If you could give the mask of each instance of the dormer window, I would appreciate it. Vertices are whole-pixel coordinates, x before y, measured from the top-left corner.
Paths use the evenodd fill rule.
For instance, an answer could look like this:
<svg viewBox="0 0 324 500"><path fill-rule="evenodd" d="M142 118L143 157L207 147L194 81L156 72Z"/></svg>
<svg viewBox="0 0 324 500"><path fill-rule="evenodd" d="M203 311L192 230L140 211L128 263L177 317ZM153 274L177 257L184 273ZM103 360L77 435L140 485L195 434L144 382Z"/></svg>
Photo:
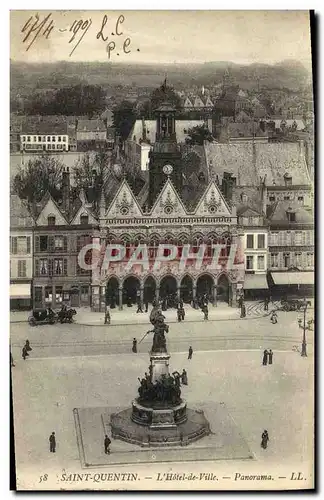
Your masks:
<svg viewBox="0 0 324 500"><path fill-rule="evenodd" d="M246 194L242 192L240 196L241 202L246 203L248 200L248 198Z"/></svg>
<svg viewBox="0 0 324 500"><path fill-rule="evenodd" d="M81 214L80 219L80 224L83 225L87 225L89 222L89 218L88 214Z"/></svg>
<svg viewBox="0 0 324 500"><path fill-rule="evenodd" d="M285 187L286 186L291 186L292 184L292 177L289 173L285 173L284 176Z"/></svg>
<svg viewBox="0 0 324 500"><path fill-rule="evenodd" d="M296 222L296 213L291 209L293 208L289 207L286 213L287 213L287 217L289 222Z"/></svg>
<svg viewBox="0 0 324 500"><path fill-rule="evenodd" d="M56 217L53 215L49 215L47 218L48 226L55 226L56 221Z"/></svg>

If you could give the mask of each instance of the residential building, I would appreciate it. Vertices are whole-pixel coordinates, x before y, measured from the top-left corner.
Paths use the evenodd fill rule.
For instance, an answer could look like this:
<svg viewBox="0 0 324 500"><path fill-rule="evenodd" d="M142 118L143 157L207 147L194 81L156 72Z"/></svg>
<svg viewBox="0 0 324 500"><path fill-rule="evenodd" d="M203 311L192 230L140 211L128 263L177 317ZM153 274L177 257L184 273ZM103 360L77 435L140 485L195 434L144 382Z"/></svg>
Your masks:
<svg viewBox="0 0 324 500"><path fill-rule="evenodd" d="M313 295L314 291L314 218L312 209L308 206L301 206L297 201L278 201L267 207L267 215L270 223L269 244L269 269L270 273L269 277L271 286L272 295L277 296L283 296L291 294L309 295Z"/></svg>
<svg viewBox="0 0 324 500"><path fill-rule="evenodd" d="M103 150L107 149L107 126L105 121L100 119L79 119L76 124L76 128L77 150L80 151Z"/></svg>
<svg viewBox="0 0 324 500"><path fill-rule="evenodd" d="M26 202L20 199L17 195L11 194L10 197L10 309L31 309L31 291L33 276L33 229L34 221L28 209Z"/></svg>
<svg viewBox="0 0 324 500"><path fill-rule="evenodd" d="M86 193L82 190L76 198L71 198L70 181L70 175L68 169L63 172L62 202L61 206L47 193L41 203L36 209L36 219L34 231L34 264L33 301L34 307L58 307L65 303L73 307L84 306L89 306L91 298L91 271L86 271L78 265L78 255L81 248L92 240L92 232L97 223L92 207L87 198ZM91 258L91 253L87 257Z"/></svg>
<svg viewBox="0 0 324 500"><path fill-rule="evenodd" d="M44 152L59 153L69 151L69 139L67 123L64 117L39 116L29 116L22 123L20 138L20 150L28 152Z"/></svg>

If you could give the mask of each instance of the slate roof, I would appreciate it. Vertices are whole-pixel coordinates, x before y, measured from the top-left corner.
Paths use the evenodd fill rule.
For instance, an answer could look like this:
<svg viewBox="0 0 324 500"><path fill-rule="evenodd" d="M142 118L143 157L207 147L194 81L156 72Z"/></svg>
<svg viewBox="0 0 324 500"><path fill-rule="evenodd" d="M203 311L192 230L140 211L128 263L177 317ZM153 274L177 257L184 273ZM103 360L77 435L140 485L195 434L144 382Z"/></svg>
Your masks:
<svg viewBox="0 0 324 500"><path fill-rule="evenodd" d="M301 156L299 143L254 143L250 142L222 144L218 143L205 143L205 149L209 174L215 173L221 178L224 171L231 173L236 177L238 186L258 186L260 181L260 176L264 177L267 174L266 181L267 186L285 186L284 175L288 172L292 177L292 185L311 185L311 180L308 171L304 156Z"/></svg>
<svg viewBox="0 0 324 500"><path fill-rule="evenodd" d="M247 137L251 136L262 137L267 137L268 135L266 132L262 131L259 125L252 121L247 122L243 123L232 122L227 124L228 133L230 137Z"/></svg>
<svg viewBox="0 0 324 500"><path fill-rule="evenodd" d="M62 116L57 116L30 116L26 117L22 124L21 134L32 135L67 135L67 125L66 118Z"/></svg>
<svg viewBox="0 0 324 500"><path fill-rule="evenodd" d="M77 131L80 132L105 132L106 130L106 126L103 120L99 119L79 119L77 125Z"/></svg>
<svg viewBox="0 0 324 500"><path fill-rule="evenodd" d="M296 214L296 222L291 222L291 224L299 223L302 224L314 224L314 217L313 212L300 205L296 202L290 201L278 201L273 204L267 207L267 217L271 222L276 224L281 223L285 224L289 223L287 212L290 210Z"/></svg>

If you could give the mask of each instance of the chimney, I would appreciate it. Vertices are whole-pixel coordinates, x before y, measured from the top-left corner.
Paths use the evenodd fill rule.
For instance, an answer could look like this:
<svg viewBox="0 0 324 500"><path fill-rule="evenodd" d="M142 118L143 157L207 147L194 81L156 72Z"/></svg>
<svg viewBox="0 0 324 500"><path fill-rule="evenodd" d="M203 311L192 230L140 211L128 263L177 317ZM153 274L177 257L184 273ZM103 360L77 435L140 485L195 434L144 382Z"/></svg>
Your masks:
<svg viewBox="0 0 324 500"><path fill-rule="evenodd" d="M260 191L261 205L261 209L263 214L266 215L267 203L267 189L266 180L267 174L265 174L264 178L260 177Z"/></svg>
<svg viewBox="0 0 324 500"><path fill-rule="evenodd" d="M63 171L62 178L62 188L63 208L65 214L69 214L70 206L70 176L69 167L65 167Z"/></svg>
<svg viewBox="0 0 324 500"><path fill-rule="evenodd" d="M146 142L146 130L144 117L142 117L142 136L143 142Z"/></svg>

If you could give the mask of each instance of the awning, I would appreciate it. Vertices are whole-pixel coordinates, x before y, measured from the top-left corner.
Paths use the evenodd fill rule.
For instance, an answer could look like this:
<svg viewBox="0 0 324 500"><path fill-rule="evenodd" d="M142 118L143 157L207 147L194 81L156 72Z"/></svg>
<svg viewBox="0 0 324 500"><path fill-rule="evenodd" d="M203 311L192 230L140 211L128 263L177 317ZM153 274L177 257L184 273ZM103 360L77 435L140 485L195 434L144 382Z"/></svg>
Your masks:
<svg viewBox="0 0 324 500"><path fill-rule="evenodd" d="M255 289L268 289L268 285L267 281L266 276L265 274L256 275L252 275L246 274L245 277L244 286L244 290Z"/></svg>
<svg viewBox="0 0 324 500"><path fill-rule="evenodd" d="M10 284L10 298L13 299L30 299L31 297L31 288L30 284Z"/></svg>
<svg viewBox="0 0 324 500"><path fill-rule="evenodd" d="M271 274L275 285L314 285L314 272L272 272Z"/></svg>

